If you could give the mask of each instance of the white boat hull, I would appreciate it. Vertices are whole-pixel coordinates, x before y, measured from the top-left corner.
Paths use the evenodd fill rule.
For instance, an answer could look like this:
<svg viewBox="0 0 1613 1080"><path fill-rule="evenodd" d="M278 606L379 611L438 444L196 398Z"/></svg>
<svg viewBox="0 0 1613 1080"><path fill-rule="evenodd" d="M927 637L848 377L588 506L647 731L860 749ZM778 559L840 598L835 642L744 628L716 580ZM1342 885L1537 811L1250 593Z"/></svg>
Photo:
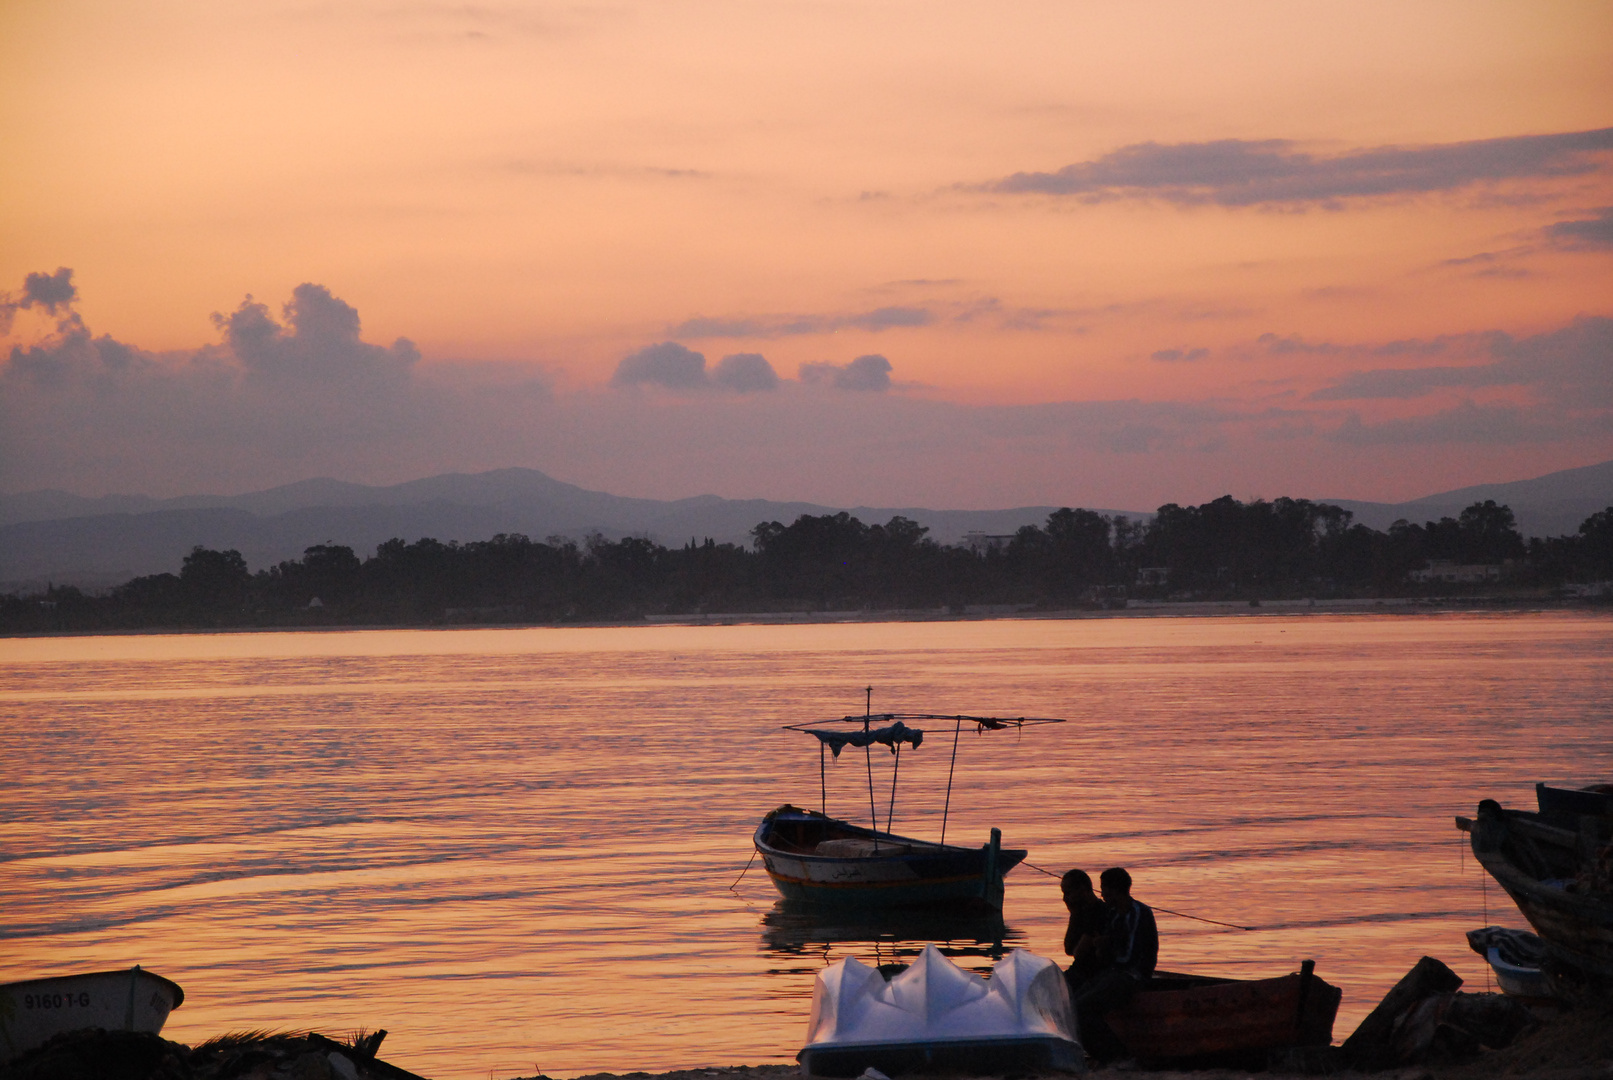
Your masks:
<svg viewBox="0 0 1613 1080"><path fill-rule="evenodd" d="M0 1061L14 1059L63 1032L94 1028L160 1033L171 1011L183 1001L183 991L176 983L137 967L125 970L37 979L0 984Z"/></svg>

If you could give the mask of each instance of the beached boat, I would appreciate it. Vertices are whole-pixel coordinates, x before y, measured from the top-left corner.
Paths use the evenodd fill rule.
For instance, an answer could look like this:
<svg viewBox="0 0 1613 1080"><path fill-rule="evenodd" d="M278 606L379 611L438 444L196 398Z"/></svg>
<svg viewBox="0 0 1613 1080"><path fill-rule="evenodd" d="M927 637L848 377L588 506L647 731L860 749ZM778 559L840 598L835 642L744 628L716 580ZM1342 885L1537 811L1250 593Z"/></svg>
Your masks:
<svg viewBox="0 0 1613 1080"><path fill-rule="evenodd" d="M1470 834L1473 856L1513 900L1544 944L1543 968L1560 997L1613 991L1613 815L1582 814L1569 817L1506 809L1488 798L1479 804L1476 819L1456 818L1457 827ZM1568 820L1574 820L1576 828L1564 827Z"/></svg>
<svg viewBox="0 0 1613 1080"><path fill-rule="evenodd" d="M1105 1015L1104 1020L1134 1058L1162 1063L1196 1061L1238 1063L1249 1061L1262 1066L1269 1051L1331 1044L1333 1023L1342 997L1342 990L1315 976L1312 961L1304 961L1299 972L1268 979L1240 980L1159 972L1122 1008Z"/></svg>
<svg viewBox="0 0 1613 1080"><path fill-rule="evenodd" d="M774 885L787 900L811 904L872 908L928 907L962 914L1002 908L1005 875L1028 856L1027 850L1002 848L1000 830L991 828L989 842L976 848L945 843L952 782L961 732L967 723L979 733L1063 721L1049 718L1005 718L934 714L866 713L834 719L821 725L802 724L785 727L817 738L820 751L820 804L826 804L828 754L837 760L847 747L864 749L867 769L871 828L827 815L826 807L816 812L786 804L767 814L754 832L754 847ZM954 736L939 841L933 842L895 834L890 829L903 746L920 747L926 733L908 721L952 721ZM870 750L875 745L888 747L893 756L885 829L880 829Z"/></svg>
<svg viewBox="0 0 1613 1080"><path fill-rule="evenodd" d="M159 1033L171 1011L182 1003L185 997L180 985L137 966L130 969L35 979L0 984L0 1060L9 1060L39 1046L59 1033L91 1028Z"/></svg>
<svg viewBox="0 0 1613 1080"><path fill-rule="evenodd" d="M1554 997L1550 982L1542 970L1545 955L1544 944L1537 935L1525 931L1494 926L1467 931L1466 937L1471 948L1485 958L1492 970L1498 985L1504 994L1534 1000L1542 1000Z"/></svg>

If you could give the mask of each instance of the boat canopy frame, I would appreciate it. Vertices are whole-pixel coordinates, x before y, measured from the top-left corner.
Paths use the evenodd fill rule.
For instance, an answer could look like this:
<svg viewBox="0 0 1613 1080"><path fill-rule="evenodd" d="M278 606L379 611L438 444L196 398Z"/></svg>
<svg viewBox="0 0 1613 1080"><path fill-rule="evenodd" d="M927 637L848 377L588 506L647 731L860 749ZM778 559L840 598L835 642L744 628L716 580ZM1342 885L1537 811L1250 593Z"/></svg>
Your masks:
<svg viewBox="0 0 1613 1080"><path fill-rule="evenodd" d="M871 746L876 743L888 746L894 756L893 771L885 832L891 832L902 745L907 742L916 749L923 741L925 730L906 726L909 721L954 721L954 736L944 802L940 844L944 845L956 762L963 723L974 724L976 736L989 731L1012 729L1021 731L1028 726L1067 723L1067 719L1047 717L1001 717L938 713L898 712L872 713L870 686L866 691L869 703L863 715L848 715L821 721L782 725L782 729L812 735L818 739L820 752L820 812L826 816L826 750L831 749L837 759L846 745L864 748L873 830L880 832L871 764ZM863 730L843 733L819 726L826 724L860 725Z"/></svg>

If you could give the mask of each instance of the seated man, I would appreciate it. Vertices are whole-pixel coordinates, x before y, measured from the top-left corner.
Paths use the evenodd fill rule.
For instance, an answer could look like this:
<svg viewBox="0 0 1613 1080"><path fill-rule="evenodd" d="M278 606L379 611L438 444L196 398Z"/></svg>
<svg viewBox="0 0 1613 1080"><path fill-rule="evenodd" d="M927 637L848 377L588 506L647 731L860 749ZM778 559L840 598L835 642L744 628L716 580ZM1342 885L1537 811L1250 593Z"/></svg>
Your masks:
<svg viewBox="0 0 1613 1080"><path fill-rule="evenodd" d="M1109 918L1108 908L1094 893L1090 876L1080 869L1071 869L1062 876L1061 883L1064 904L1069 912L1069 921L1064 940L1064 951L1073 959L1065 975L1072 994L1089 978L1096 974L1102 964L1099 954L1099 943L1107 930Z"/></svg>
<svg viewBox="0 0 1613 1080"><path fill-rule="evenodd" d="M1087 1052L1101 1061L1118 1056L1125 1049L1103 1020L1103 1015L1124 1005L1151 978L1157 964L1158 936L1152 909L1130 896L1131 878L1124 868L1107 869L1099 876L1102 901L1109 914L1106 930L1096 945L1100 966L1093 976L1080 984L1072 994L1080 1037Z"/></svg>

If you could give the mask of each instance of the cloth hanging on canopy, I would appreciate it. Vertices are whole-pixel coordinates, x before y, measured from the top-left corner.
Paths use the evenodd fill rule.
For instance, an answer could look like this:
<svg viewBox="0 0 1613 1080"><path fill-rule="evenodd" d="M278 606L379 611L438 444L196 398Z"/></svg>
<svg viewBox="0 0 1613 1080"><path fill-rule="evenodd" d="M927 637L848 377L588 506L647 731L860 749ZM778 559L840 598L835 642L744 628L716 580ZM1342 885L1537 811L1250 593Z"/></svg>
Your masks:
<svg viewBox="0 0 1613 1080"><path fill-rule="evenodd" d="M908 727L900 721L888 726L864 731L843 731L816 729L803 729L806 733L814 736L830 749L836 758L846 746L862 748L877 743L889 747L894 753L900 743L908 743L916 748L921 745L924 735L924 730Z"/></svg>

